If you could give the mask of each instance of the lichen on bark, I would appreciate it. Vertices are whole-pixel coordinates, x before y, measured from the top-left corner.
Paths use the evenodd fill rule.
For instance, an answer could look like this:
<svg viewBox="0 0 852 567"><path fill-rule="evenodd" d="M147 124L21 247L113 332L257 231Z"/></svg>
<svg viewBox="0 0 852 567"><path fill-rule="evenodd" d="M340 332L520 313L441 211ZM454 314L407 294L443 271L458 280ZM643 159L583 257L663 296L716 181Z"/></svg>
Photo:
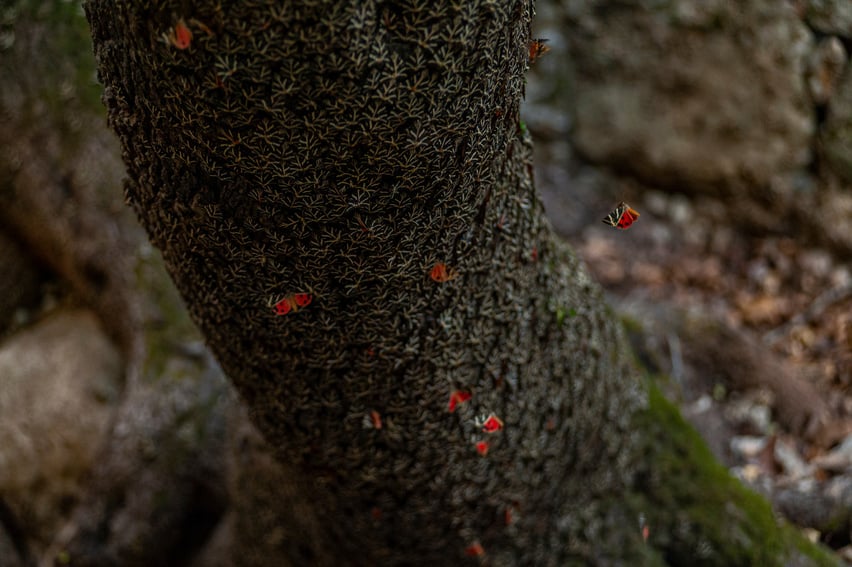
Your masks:
<svg viewBox="0 0 852 567"><path fill-rule="evenodd" d="M554 239L532 185L530 142L519 121L532 5L519 1L423 2L274 3L89 2L87 6L111 125L119 135L128 169L127 196L164 259L195 320L249 408L253 420L312 500L332 548L310 552L363 562L420 563L459 559L476 540L496 564L557 563L591 554L591 535L603 528L592 500L627 485L634 439L629 420L644 398L624 354L620 331L576 257ZM273 306L296 292L312 294L311 304L281 317ZM471 391L473 398L451 414L447 403L453 390ZM481 418L493 413L506 425L494 435L482 432ZM429 272L442 262L458 277L436 283ZM187 49L173 42L178 24L193 32ZM475 443L489 440L489 454L480 456Z"/></svg>

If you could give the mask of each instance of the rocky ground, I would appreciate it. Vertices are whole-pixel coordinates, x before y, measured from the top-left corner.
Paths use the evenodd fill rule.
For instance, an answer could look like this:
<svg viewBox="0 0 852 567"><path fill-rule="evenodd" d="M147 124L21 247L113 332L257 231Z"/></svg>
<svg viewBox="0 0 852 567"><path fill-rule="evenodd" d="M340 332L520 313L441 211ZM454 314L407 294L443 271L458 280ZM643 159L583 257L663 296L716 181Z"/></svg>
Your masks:
<svg viewBox="0 0 852 567"><path fill-rule="evenodd" d="M852 182L849 145L852 128L852 73L847 62L852 40L852 14L844 3L824 2L769 3L756 1L746 7L682 0L663 7L647 1L612 10L591 10L598 2L564 2L555 7L541 4L538 36L548 38L551 51L536 64L524 116L536 144L536 181L554 227L573 244L626 322L637 354L646 367L662 376L667 390L733 474L771 499L777 511L852 564L852 226ZM642 214L629 230L617 230L600 222L622 200Z"/></svg>
<svg viewBox="0 0 852 567"><path fill-rule="evenodd" d="M541 178L554 222L575 247L627 322L638 354L649 367L665 376L667 393L680 401L684 414L699 429L718 457L741 479L773 500L777 510L852 561L848 520L852 502L852 276L849 265L828 250L786 236L745 234L715 218L725 206L711 201L693 202L678 194L654 192L633 195L628 201L642 216L629 230L619 231L599 222L621 197L615 189L610 195L594 194L583 207L588 222L574 226L557 212L566 205L564 195L554 194L553 176L567 175L562 181L572 182L570 174L556 166L544 166ZM576 209L578 200L572 193L571 206ZM828 524L841 517L840 527Z"/></svg>
<svg viewBox="0 0 852 567"><path fill-rule="evenodd" d="M770 498L779 513L852 563L852 267L852 193L837 160L842 151L827 152L832 132L843 130L852 95L852 72L843 80L831 64L845 65L848 26L828 36L805 24L807 10L759 16L772 19L777 33L760 47L743 47L722 31L703 31L699 20L707 15L699 3L675 2L699 24L681 29L648 10L592 17L581 14L548 12L540 33L552 48L532 84L525 117L536 144L536 180L555 228L574 245L627 323L638 356L646 366L663 377L664 387L734 475ZM802 47L800 62L749 75L747 56L771 58L795 38ZM629 230L618 230L599 222L622 200L642 214ZM780 115L736 104L763 89ZM704 123L700 136L685 137L680 129L685 124ZM646 32L653 40L614 35L629 28ZM653 63L628 53L634 50L656 58ZM737 35L749 35L748 23L738 23ZM566 86L581 85L573 95L564 95ZM570 24L582 43L565 32ZM824 105L834 93L834 107Z"/></svg>

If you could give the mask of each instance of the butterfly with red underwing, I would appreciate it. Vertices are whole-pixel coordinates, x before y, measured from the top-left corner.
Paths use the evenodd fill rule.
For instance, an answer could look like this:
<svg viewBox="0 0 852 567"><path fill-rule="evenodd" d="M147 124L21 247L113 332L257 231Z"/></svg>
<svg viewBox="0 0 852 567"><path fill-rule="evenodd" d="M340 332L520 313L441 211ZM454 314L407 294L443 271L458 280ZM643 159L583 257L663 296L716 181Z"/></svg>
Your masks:
<svg viewBox="0 0 852 567"><path fill-rule="evenodd" d="M550 51L550 47L545 44L550 40L546 39L534 39L529 42L529 63L531 64L538 60L541 56Z"/></svg>
<svg viewBox="0 0 852 567"><path fill-rule="evenodd" d="M616 228L623 229L629 228L639 217L640 213L632 208L624 202L620 202L613 211L611 211L607 217L602 220L604 223Z"/></svg>

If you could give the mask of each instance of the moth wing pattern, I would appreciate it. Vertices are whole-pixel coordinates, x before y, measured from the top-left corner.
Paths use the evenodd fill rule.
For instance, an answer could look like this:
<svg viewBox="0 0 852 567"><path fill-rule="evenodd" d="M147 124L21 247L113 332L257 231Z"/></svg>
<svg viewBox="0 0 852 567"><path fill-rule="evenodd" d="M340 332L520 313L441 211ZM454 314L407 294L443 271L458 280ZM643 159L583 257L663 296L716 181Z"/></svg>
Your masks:
<svg viewBox="0 0 852 567"><path fill-rule="evenodd" d="M604 223L623 230L628 228L639 218L640 214L639 212L632 208L624 202L620 202L602 221Z"/></svg>

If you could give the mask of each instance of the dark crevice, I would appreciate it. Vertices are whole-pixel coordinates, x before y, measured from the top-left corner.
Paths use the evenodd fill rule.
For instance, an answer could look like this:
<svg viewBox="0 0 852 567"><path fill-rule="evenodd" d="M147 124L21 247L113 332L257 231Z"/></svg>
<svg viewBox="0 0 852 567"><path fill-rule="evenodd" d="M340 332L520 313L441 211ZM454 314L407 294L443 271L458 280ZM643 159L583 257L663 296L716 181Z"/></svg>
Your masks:
<svg viewBox="0 0 852 567"><path fill-rule="evenodd" d="M181 530L181 542L172 558L174 566L189 565L193 564L195 557L204 547L216 530L228 507L228 503L219 486L198 480L194 485L190 508L183 519Z"/></svg>
<svg viewBox="0 0 852 567"><path fill-rule="evenodd" d="M20 559L23 564L29 566L35 566L36 564L27 544L25 535L23 529L18 523L14 514L3 498L0 498L0 528L6 532Z"/></svg>

